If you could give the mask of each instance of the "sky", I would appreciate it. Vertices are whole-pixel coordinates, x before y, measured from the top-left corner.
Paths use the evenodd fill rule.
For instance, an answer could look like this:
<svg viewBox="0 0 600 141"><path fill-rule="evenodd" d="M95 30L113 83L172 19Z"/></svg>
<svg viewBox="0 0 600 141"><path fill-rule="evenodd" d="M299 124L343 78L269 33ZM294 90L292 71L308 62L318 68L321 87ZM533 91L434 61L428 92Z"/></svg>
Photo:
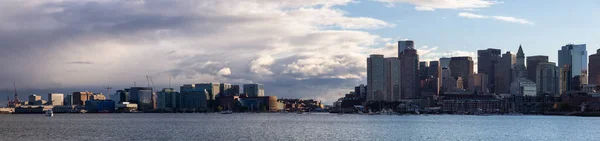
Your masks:
<svg viewBox="0 0 600 141"><path fill-rule="evenodd" d="M198 1L186 0L56 0L34 1L0 0L0 50L0 104L6 104L6 94L12 95L12 83L16 82L21 101L31 94L40 94L45 97L47 93L55 92L69 94L75 91L92 91L112 94L115 90L133 86L148 86L146 75L152 77L155 89L168 87L171 78L171 86L177 88L183 84L221 82L237 84L258 83L265 85L265 93L283 98L308 98L321 100L326 103L332 103L342 94L352 91L354 86L366 83L366 59L369 54L383 54L390 57L397 56L397 40L414 40L421 60L430 61L446 56L470 56L476 60L477 49L496 48L515 53L521 43L527 56L538 55L548 55L551 61L557 61L557 49L568 43L586 43L589 55L594 54L600 46L600 0L557 0L553 1L535 0L344 0L205 0ZM113 90L102 89L110 85Z"/></svg>

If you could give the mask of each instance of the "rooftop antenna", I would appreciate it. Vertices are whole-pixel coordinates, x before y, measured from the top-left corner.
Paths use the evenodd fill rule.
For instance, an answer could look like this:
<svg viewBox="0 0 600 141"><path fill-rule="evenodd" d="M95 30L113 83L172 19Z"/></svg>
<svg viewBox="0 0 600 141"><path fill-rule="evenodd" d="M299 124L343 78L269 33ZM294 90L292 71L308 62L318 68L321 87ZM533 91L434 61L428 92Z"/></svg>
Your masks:
<svg viewBox="0 0 600 141"><path fill-rule="evenodd" d="M171 77L169 74L169 88L172 88Z"/></svg>
<svg viewBox="0 0 600 141"><path fill-rule="evenodd" d="M137 87L135 80L134 82L134 87Z"/></svg>

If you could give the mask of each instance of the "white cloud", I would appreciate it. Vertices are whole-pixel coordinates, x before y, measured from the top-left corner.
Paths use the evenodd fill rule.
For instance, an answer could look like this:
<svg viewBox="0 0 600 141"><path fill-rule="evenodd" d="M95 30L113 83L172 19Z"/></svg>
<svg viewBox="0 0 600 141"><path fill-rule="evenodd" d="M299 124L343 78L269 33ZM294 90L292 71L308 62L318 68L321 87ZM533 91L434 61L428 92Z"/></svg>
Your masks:
<svg viewBox="0 0 600 141"><path fill-rule="evenodd" d="M462 17L476 19L491 19L508 22L523 24L533 25L534 23L530 21L529 20L512 17L504 16L489 16L474 14L472 13L462 12L457 15L460 17Z"/></svg>
<svg viewBox="0 0 600 141"><path fill-rule="evenodd" d="M231 75L231 71L230 68L226 67L227 68L223 68L216 73L219 75L224 76Z"/></svg>
<svg viewBox="0 0 600 141"><path fill-rule="evenodd" d="M435 11L435 9L434 8L426 7L422 7L418 6L414 8L416 9L414 10L421 11Z"/></svg>
<svg viewBox="0 0 600 141"><path fill-rule="evenodd" d="M509 22L519 23L524 24L528 24L533 25L534 23L525 19L515 18L515 17L499 16L494 16L493 18L497 20L499 20Z"/></svg>
<svg viewBox="0 0 600 141"><path fill-rule="evenodd" d="M479 15L471 13L462 12L458 14L459 17L472 18L487 18L487 16Z"/></svg>
<svg viewBox="0 0 600 141"><path fill-rule="evenodd" d="M145 82L145 75L154 76L157 87L167 85L167 80L172 76L173 86L187 83L212 82L247 83L265 83L268 93L283 97L330 97L342 90L348 91L365 77L366 57L371 51L371 47L386 39L360 30L393 27L393 24L377 19L366 17L351 17L344 11L334 7L347 4L352 0L318 0L284 1L258 0L254 1L218 0L191 1L185 0L159 1L106 1L50 0L46 1L0 2L0 8L11 12L0 13L0 41L3 43L0 64L11 64L10 68L0 70L0 79L16 81L29 88L46 88L65 87L86 88L109 84L114 87L129 87L133 81ZM0 87L11 87L7 82L0 82ZM71 62L94 62L84 64ZM330 102L335 99L321 99Z"/></svg>
<svg viewBox="0 0 600 141"><path fill-rule="evenodd" d="M389 5L395 3L407 3L415 5L415 9L421 11L432 11L436 9L469 9L486 8L496 4L498 4L502 2L487 0L373 0L375 1L387 3Z"/></svg>

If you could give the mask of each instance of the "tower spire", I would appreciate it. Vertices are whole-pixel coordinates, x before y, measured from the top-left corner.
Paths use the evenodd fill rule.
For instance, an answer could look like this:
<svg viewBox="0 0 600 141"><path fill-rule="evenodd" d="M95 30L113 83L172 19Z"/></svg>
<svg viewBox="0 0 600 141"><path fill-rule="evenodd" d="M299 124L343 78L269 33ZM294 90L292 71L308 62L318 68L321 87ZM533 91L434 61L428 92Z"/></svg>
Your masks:
<svg viewBox="0 0 600 141"><path fill-rule="evenodd" d="M524 53L521 45L520 43L517 55L519 58L519 56L524 57Z"/></svg>

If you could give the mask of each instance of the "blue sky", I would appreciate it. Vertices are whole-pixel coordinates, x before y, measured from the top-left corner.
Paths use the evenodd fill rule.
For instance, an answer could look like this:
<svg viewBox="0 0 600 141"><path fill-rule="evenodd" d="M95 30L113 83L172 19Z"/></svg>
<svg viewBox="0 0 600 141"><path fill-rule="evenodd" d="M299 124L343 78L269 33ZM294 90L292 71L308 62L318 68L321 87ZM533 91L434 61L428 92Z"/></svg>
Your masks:
<svg viewBox="0 0 600 141"><path fill-rule="evenodd" d="M399 37L415 40L418 45L438 46L440 52L450 52L454 50L461 50L474 52L478 49L491 48L498 48L504 51L509 50L516 53L519 44L523 44L526 55L549 55L551 60L556 61L557 51L561 46L570 43L587 43L589 55L593 54L600 46L600 6L600 1L588 0L571 1L567 0L548 1L540 0L510 0L485 8L481 8L473 11L456 9L437 9L433 11L415 11L415 5L406 3L395 3L393 7L388 7L383 3L371 1L361 1L357 3L352 3L338 8L347 11L349 16L371 17L393 23L395 27L377 29L367 31L381 36L395 39ZM525 19L534 23L532 25L508 22L490 19L471 19L457 16L462 12L492 16L507 16Z"/></svg>
<svg viewBox="0 0 600 141"><path fill-rule="evenodd" d="M396 41L403 39L415 40L421 60L434 60L446 54L476 56L477 49L494 48L515 52L521 43L527 55L547 55L555 62L558 48L568 43L584 43L588 45L588 54L593 54L600 46L600 1L588 0L555 0L551 1L533 0L328 0L204 0L132 1L110 0L46 0L42 1L0 1L0 60L3 67L0 72L0 98L9 95L14 81L22 99L31 94L60 93L68 94L77 91L105 92L103 88L110 84L114 90L132 87L134 80L138 84L145 84L147 75L153 78L157 89L168 87L170 77L174 87L189 84L219 82L238 84L260 83L265 85L265 93L283 98L314 98L329 103L337 100L339 96L353 90L354 86L366 83L366 58L371 54L383 54L389 57L397 55Z"/></svg>

